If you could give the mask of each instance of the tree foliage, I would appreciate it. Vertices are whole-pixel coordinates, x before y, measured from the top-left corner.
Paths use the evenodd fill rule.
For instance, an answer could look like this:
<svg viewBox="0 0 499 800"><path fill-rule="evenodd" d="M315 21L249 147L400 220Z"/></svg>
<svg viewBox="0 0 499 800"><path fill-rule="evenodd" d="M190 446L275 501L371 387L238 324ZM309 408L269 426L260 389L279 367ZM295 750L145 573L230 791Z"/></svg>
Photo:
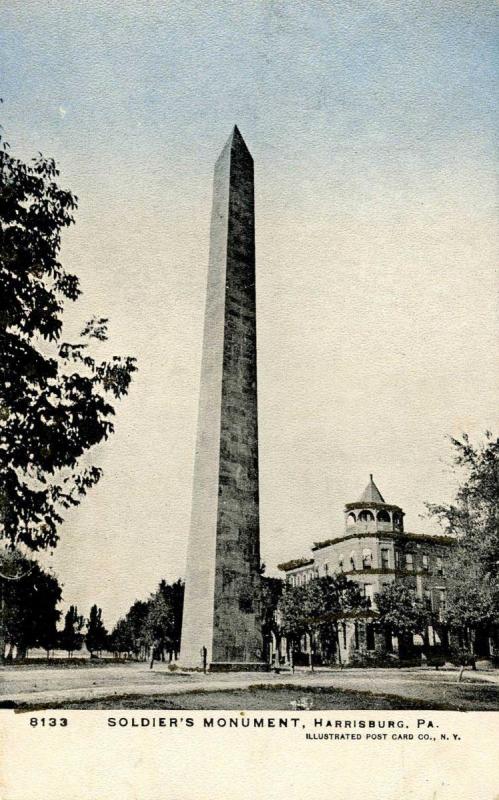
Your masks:
<svg viewBox="0 0 499 800"><path fill-rule="evenodd" d="M446 532L456 537L456 546L453 550L447 568L447 591L446 620L452 628L477 627L487 629L499 622L499 588L498 577L499 555L499 440L487 431L484 441L478 445L473 445L466 434L460 439L451 439L453 450L453 466L459 485L453 502L448 504L428 504L429 511L440 523Z"/></svg>
<svg viewBox="0 0 499 800"><path fill-rule="evenodd" d="M84 635L82 632L85 622L84 617L78 614L78 610L76 606L70 606L65 616L64 627L60 635L60 647L68 652L70 658L74 652L81 649L84 639Z"/></svg>
<svg viewBox="0 0 499 800"><path fill-rule="evenodd" d="M159 590L151 599L145 625L145 634L146 640L153 648L161 653L163 650L173 651L173 640L174 618L173 609L171 605Z"/></svg>
<svg viewBox="0 0 499 800"><path fill-rule="evenodd" d="M40 156L28 164L10 154L8 144L0 136L0 522L5 540L13 545L21 543L33 550L55 545L65 509L78 504L89 488L99 480L101 469L83 464L84 453L113 433L113 401L127 393L136 361L129 357L99 361L91 354L90 345L107 338L107 318L94 319L84 325L79 342L71 343L62 340L62 319L65 303L77 300L80 294L78 278L64 269L59 259L62 231L74 222L77 197L57 184L59 173L53 160Z"/></svg>
<svg viewBox="0 0 499 800"><path fill-rule="evenodd" d="M174 652L177 657L180 649L183 613L184 591L184 583L180 579L169 585L164 579L160 583L158 589L159 594L163 597L166 604L170 607L172 615L172 620L168 635L168 640L171 645L167 649Z"/></svg>
<svg viewBox="0 0 499 800"><path fill-rule="evenodd" d="M92 656L95 651L99 652L106 648L108 643L108 633L102 620L102 609L98 608L97 605L93 605L90 611L85 639L86 647Z"/></svg>
<svg viewBox="0 0 499 800"><path fill-rule="evenodd" d="M402 583L396 582L384 586L381 592L376 594L375 598L378 614L376 622L377 626L405 639L414 634L424 634L431 619L431 613L413 591Z"/></svg>
<svg viewBox="0 0 499 800"><path fill-rule="evenodd" d="M367 608L367 602L356 583L349 580L342 574L332 576L316 577L305 584L298 586L287 585L279 602L279 614L282 632L294 641L304 634L309 634L312 644L315 639L320 639L324 650L331 652L335 649L338 641L338 623L346 617L361 612Z"/></svg>
<svg viewBox="0 0 499 800"><path fill-rule="evenodd" d="M170 654L170 658L179 654L184 592L184 583L178 579L172 585L163 580L159 584L157 591L146 601L135 601L125 616L117 622L110 636L110 648L117 653L144 657L151 648L162 654L166 651Z"/></svg>
<svg viewBox="0 0 499 800"><path fill-rule="evenodd" d="M61 588L55 576L43 570L37 562L17 554L8 553L0 559L0 576L2 596L2 634L1 654L3 658L5 644L11 647L16 647L18 656L22 656L28 649L39 646L48 651L57 646L57 623L61 615L58 606L61 599Z"/></svg>

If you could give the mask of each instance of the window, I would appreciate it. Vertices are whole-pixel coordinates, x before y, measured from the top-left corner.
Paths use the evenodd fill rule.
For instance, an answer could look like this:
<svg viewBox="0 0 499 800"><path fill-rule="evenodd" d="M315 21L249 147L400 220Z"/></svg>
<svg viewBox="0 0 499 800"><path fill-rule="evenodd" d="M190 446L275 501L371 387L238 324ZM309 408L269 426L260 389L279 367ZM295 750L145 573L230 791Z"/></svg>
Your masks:
<svg viewBox="0 0 499 800"><path fill-rule="evenodd" d="M428 572L429 570L429 560L428 555L424 554L422 556L422 567L424 571Z"/></svg>
<svg viewBox="0 0 499 800"><path fill-rule="evenodd" d="M425 589L424 592L424 603L425 607L429 610L432 610L432 603L431 590L429 589Z"/></svg>
<svg viewBox="0 0 499 800"><path fill-rule="evenodd" d="M390 516L388 512L384 510L378 511L377 518L379 522L390 523Z"/></svg>
<svg viewBox="0 0 499 800"><path fill-rule="evenodd" d="M411 553L406 553L405 560L406 571L413 571L414 567L414 561L413 554Z"/></svg>
<svg viewBox="0 0 499 800"><path fill-rule="evenodd" d="M437 557L436 562L436 570L438 575L442 575L444 574L443 565L443 561L441 557Z"/></svg>
<svg viewBox="0 0 499 800"><path fill-rule="evenodd" d="M400 569L401 561L400 551L395 551L395 567L396 569Z"/></svg>
<svg viewBox="0 0 499 800"><path fill-rule="evenodd" d="M356 569L355 562L355 553L353 550L350 556L350 562L352 570L354 570Z"/></svg>
<svg viewBox="0 0 499 800"><path fill-rule="evenodd" d="M362 566L364 570L370 570L372 567L372 554L371 550L367 548L363 550L362 562Z"/></svg>
<svg viewBox="0 0 499 800"><path fill-rule="evenodd" d="M359 517L359 521L364 522L369 522L374 521L374 516L372 512L368 510L364 510L360 512Z"/></svg>
<svg viewBox="0 0 499 800"><path fill-rule="evenodd" d="M381 551L381 565L382 569L389 569L390 567L389 549L387 548L382 548Z"/></svg>
<svg viewBox="0 0 499 800"><path fill-rule="evenodd" d="M364 584L364 595L368 602L369 607L373 607L374 595L374 588L372 584Z"/></svg>
<svg viewBox="0 0 499 800"><path fill-rule="evenodd" d="M349 513L347 517L347 522L346 520L347 527L350 527L356 524L356 518L354 513Z"/></svg>
<svg viewBox="0 0 499 800"><path fill-rule="evenodd" d="M371 651L375 649L375 644L374 629L372 623L368 623L366 626L366 649Z"/></svg>
<svg viewBox="0 0 499 800"><path fill-rule="evenodd" d="M446 590L444 589L440 589L439 592L439 609L443 611L446 607Z"/></svg>
<svg viewBox="0 0 499 800"><path fill-rule="evenodd" d="M358 650L360 645L359 638L359 630L357 620L354 625L354 646L356 650Z"/></svg>
<svg viewBox="0 0 499 800"><path fill-rule="evenodd" d="M327 576L328 576L329 572L329 569L328 562L325 562L324 565L324 575Z"/></svg>
<svg viewBox="0 0 499 800"><path fill-rule="evenodd" d="M341 573L342 572L344 571L344 559L343 555L340 555L338 558L338 565Z"/></svg>

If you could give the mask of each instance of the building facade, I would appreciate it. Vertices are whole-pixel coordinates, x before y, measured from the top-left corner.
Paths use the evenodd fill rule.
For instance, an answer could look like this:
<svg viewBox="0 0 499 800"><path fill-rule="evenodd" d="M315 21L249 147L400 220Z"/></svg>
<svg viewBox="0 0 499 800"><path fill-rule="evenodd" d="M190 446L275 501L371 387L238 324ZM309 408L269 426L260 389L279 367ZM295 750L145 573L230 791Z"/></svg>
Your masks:
<svg viewBox="0 0 499 800"><path fill-rule="evenodd" d="M314 578L342 574L359 585L372 613L357 619L346 619L341 626L336 660L346 663L354 661L357 655L396 653L400 644L395 637L388 639L377 630L373 623L376 615L376 595L388 584L402 582L415 593L433 613L436 620L442 617L446 601L446 563L455 539L440 535L426 535L406 532L404 528L404 513L401 507L385 502L371 475L369 483L358 501L345 504L345 528L338 536L313 544L311 557L288 562L279 566L289 584L299 586ZM432 647L445 646L445 633L439 625L433 625L426 631L426 644ZM305 636L300 649L306 651L312 645Z"/></svg>

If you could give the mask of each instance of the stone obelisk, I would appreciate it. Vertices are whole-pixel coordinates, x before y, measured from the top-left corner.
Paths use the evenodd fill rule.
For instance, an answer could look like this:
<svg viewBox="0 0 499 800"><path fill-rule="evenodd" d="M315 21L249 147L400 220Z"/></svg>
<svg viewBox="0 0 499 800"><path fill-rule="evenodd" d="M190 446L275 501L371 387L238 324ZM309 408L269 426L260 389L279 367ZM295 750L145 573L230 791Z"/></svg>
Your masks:
<svg viewBox="0 0 499 800"><path fill-rule="evenodd" d="M204 647L209 669L264 669L260 599L260 581L258 450L255 279L254 161L237 127L235 127L215 165L208 276L194 473L191 527L189 536L180 662L185 666L201 667Z"/></svg>

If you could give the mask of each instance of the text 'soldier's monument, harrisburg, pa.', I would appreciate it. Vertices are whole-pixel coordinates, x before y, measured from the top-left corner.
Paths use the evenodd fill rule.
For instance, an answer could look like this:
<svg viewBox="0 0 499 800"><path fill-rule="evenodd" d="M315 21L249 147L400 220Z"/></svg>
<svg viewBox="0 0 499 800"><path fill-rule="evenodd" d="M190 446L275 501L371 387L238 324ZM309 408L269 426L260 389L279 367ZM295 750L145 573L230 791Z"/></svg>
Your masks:
<svg viewBox="0 0 499 800"><path fill-rule="evenodd" d="M265 669L261 626L259 517L257 386L256 346L254 181L253 159L236 126L215 166L208 275L191 522L188 550L180 662L185 666L200 667L205 647L209 669Z"/></svg>

